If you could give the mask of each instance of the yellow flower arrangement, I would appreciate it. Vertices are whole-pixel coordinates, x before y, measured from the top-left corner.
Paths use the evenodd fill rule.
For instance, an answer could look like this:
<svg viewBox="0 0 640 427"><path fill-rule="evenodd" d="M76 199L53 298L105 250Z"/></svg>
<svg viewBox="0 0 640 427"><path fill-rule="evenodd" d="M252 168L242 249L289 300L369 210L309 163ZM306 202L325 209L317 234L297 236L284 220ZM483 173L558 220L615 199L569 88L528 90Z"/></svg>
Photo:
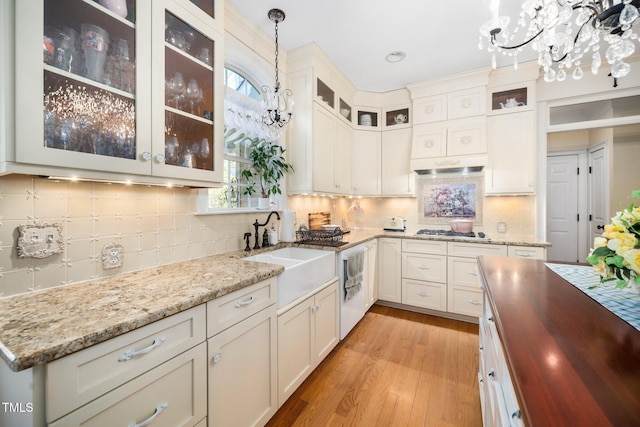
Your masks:
<svg viewBox="0 0 640 427"><path fill-rule="evenodd" d="M587 258L587 262L592 265L601 277L600 283L615 281L615 288L624 288L631 285L632 280L636 285L640 286L640 207L636 207L633 203L612 218L611 224L605 225L604 231L601 236L594 239L594 246ZM632 198L640 198L640 189L632 192Z"/></svg>

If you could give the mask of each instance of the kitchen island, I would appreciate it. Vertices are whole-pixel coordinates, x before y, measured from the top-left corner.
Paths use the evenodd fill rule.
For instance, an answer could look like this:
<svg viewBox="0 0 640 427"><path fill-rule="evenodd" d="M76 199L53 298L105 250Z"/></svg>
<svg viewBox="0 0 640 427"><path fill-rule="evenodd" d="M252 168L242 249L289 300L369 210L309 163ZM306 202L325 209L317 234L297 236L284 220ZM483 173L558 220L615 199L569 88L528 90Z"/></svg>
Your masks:
<svg viewBox="0 0 640 427"><path fill-rule="evenodd" d="M640 331L619 318L547 267L543 261L486 256L481 256L478 261L481 282L485 292L485 320L495 324L520 412L508 415L520 418L524 426L631 426L640 423Z"/></svg>

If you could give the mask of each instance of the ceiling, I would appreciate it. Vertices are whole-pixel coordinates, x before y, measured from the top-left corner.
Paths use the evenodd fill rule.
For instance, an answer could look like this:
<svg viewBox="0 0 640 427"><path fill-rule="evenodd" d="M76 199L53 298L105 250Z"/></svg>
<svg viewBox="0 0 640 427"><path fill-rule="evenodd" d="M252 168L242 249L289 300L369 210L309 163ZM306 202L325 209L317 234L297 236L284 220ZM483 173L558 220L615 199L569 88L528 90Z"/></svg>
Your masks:
<svg viewBox="0 0 640 427"><path fill-rule="evenodd" d="M374 92L385 92L405 87L409 83L434 79L491 65L491 54L478 49L479 27L491 17L488 0L429 1L421 0L306 0L228 0L234 5L251 21L273 36L274 24L267 18L268 11L273 8L282 9L286 15L286 20L279 25L279 44L287 51L312 42L317 44L358 90ZM515 23L522 3L512 0L503 2L500 8L500 14L510 16ZM406 59L397 63L386 62L385 55L398 50L406 52ZM536 58L535 53L529 48L520 55L520 62ZM512 60L499 56L498 66L513 64Z"/></svg>

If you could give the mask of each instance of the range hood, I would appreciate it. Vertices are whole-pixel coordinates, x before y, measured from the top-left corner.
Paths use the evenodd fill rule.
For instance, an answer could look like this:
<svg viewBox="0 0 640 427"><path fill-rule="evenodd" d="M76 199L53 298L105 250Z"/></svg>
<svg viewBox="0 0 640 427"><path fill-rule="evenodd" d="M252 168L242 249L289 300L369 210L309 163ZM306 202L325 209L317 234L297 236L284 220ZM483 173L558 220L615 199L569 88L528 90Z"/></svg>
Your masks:
<svg viewBox="0 0 640 427"><path fill-rule="evenodd" d="M411 169L419 175L448 173L462 173L479 172L483 170L487 163L487 155L468 155L466 156L456 156L432 158L425 158L411 159L410 164Z"/></svg>

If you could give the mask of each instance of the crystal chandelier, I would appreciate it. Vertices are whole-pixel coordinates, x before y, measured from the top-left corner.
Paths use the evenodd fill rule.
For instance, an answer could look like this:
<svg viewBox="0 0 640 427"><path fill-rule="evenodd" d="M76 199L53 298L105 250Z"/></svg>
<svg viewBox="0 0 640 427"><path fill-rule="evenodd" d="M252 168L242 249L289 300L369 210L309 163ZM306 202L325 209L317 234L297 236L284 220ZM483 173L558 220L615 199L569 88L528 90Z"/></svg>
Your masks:
<svg viewBox="0 0 640 427"><path fill-rule="evenodd" d="M632 25L638 21L640 0L524 0L517 26L512 31L508 27L511 18L497 15L498 0L492 0L493 18L480 27L480 49L484 49L484 42L488 41L487 49L492 54L492 67L496 67L496 51L514 58L514 66L517 70L517 56L527 44L531 43L532 48L538 53L538 64L543 67L545 81L564 81L569 73L576 80L583 77L583 62L591 62L590 67L592 73L597 74L604 58L611 66L611 76L615 79L628 76L631 66L623 60L635 52L638 35L632 31ZM601 52L600 40L606 41L606 52ZM521 31L525 36L518 36Z"/></svg>
<svg viewBox="0 0 640 427"><path fill-rule="evenodd" d="M268 13L269 19L275 23L275 86L273 90L266 85L261 88L261 99L263 111L262 120L265 125L277 135L283 130L292 124L293 106L294 103L291 90L287 89L281 90L279 81L278 66L278 55L279 51L278 38L278 24L286 19L283 11L279 9L271 9Z"/></svg>

